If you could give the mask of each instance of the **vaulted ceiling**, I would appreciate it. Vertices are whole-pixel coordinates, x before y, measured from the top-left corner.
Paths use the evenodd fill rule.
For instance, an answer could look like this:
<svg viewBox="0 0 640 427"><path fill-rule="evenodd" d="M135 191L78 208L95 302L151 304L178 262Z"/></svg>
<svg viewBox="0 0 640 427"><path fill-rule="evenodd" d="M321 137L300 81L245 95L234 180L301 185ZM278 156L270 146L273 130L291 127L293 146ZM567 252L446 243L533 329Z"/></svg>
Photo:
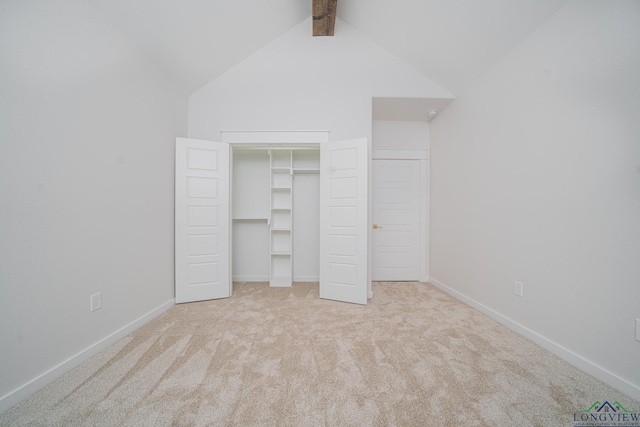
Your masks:
<svg viewBox="0 0 640 427"><path fill-rule="evenodd" d="M339 26L346 23L370 38L454 94L458 93L493 65L568 1L562 0L338 0L336 36L339 36ZM311 0L88 0L100 10L134 43L186 90L191 93L232 67L276 38L311 16Z"/></svg>

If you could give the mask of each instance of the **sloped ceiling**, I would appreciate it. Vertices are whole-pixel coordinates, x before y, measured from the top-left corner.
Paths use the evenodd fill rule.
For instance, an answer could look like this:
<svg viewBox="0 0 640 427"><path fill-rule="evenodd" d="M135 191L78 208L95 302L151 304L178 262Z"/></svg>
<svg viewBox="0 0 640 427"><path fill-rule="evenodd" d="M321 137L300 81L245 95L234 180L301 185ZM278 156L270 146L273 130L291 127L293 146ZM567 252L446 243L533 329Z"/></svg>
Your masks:
<svg viewBox="0 0 640 427"><path fill-rule="evenodd" d="M338 0L338 17L387 49L452 93L457 94L520 42L563 5L566 0ZM307 18L311 15L311 0L88 0L100 10L131 40L189 93L204 85Z"/></svg>
<svg viewBox="0 0 640 427"><path fill-rule="evenodd" d="M340 18L387 49L455 95L486 71L508 52L521 42L548 18L567 2L567 0L354 0L339 0L337 13Z"/></svg>
<svg viewBox="0 0 640 427"><path fill-rule="evenodd" d="M191 93L204 85L307 18L311 15L311 0L89 0L110 19L124 34L186 90Z"/></svg>

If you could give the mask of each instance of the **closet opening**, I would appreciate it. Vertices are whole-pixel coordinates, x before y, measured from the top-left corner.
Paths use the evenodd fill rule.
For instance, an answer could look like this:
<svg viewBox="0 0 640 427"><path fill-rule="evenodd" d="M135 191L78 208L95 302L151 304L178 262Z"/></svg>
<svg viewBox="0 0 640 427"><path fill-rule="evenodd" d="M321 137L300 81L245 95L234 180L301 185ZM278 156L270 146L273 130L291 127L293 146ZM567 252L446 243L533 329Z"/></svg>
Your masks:
<svg viewBox="0 0 640 427"><path fill-rule="evenodd" d="M320 270L320 244L319 240L320 214L320 146L293 147L289 146L231 146L231 175L232 259L232 281L237 282L267 282L274 287L289 287L295 282L319 282Z"/></svg>

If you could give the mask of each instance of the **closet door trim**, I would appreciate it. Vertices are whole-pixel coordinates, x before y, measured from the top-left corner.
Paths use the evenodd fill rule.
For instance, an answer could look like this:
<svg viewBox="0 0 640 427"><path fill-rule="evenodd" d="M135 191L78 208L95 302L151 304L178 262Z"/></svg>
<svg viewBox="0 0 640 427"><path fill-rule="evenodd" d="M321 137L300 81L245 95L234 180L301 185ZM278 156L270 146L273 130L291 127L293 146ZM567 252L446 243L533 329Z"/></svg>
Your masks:
<svg viewBox="0 0 640 427"><path fill-rule="evenodd" d="M222 142L239 145L252 144L269 144L275 146L296 144L294 145L317 144L329 141L329 130L272 130L250 131L226 130L221 130Z"/></svg>

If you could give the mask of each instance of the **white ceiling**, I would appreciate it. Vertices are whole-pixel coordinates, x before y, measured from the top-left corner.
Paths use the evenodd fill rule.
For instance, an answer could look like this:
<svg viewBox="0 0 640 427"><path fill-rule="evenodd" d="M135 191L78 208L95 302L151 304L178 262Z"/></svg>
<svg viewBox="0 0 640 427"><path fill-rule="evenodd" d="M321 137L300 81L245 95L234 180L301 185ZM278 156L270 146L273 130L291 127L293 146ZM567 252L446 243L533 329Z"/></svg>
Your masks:
<svg viewBox="0 0 640 427"><path fill-rule="evenodd" d="M311 0L88 0L112 20L125 35L190 93L201 87L307 18L311 15Z"/></svg>
<svg viewBox="0 0 640 427"><path fill-rule="evenodd" d="M564 4L566 0L348 0L338 0L338 14L343 20L387 49L455 95L486 71L508 52L523 40Z"/></svg>
<svg viewBox="0 0 640 427"><path fill-rule="evenodd" d="M337 14L341 19L378 43L451 92L457 94L530 34L569 0L339 0ZM311 15L311 0L90 0L134 43L190 93L207 83L307 18Z"/></svg>

